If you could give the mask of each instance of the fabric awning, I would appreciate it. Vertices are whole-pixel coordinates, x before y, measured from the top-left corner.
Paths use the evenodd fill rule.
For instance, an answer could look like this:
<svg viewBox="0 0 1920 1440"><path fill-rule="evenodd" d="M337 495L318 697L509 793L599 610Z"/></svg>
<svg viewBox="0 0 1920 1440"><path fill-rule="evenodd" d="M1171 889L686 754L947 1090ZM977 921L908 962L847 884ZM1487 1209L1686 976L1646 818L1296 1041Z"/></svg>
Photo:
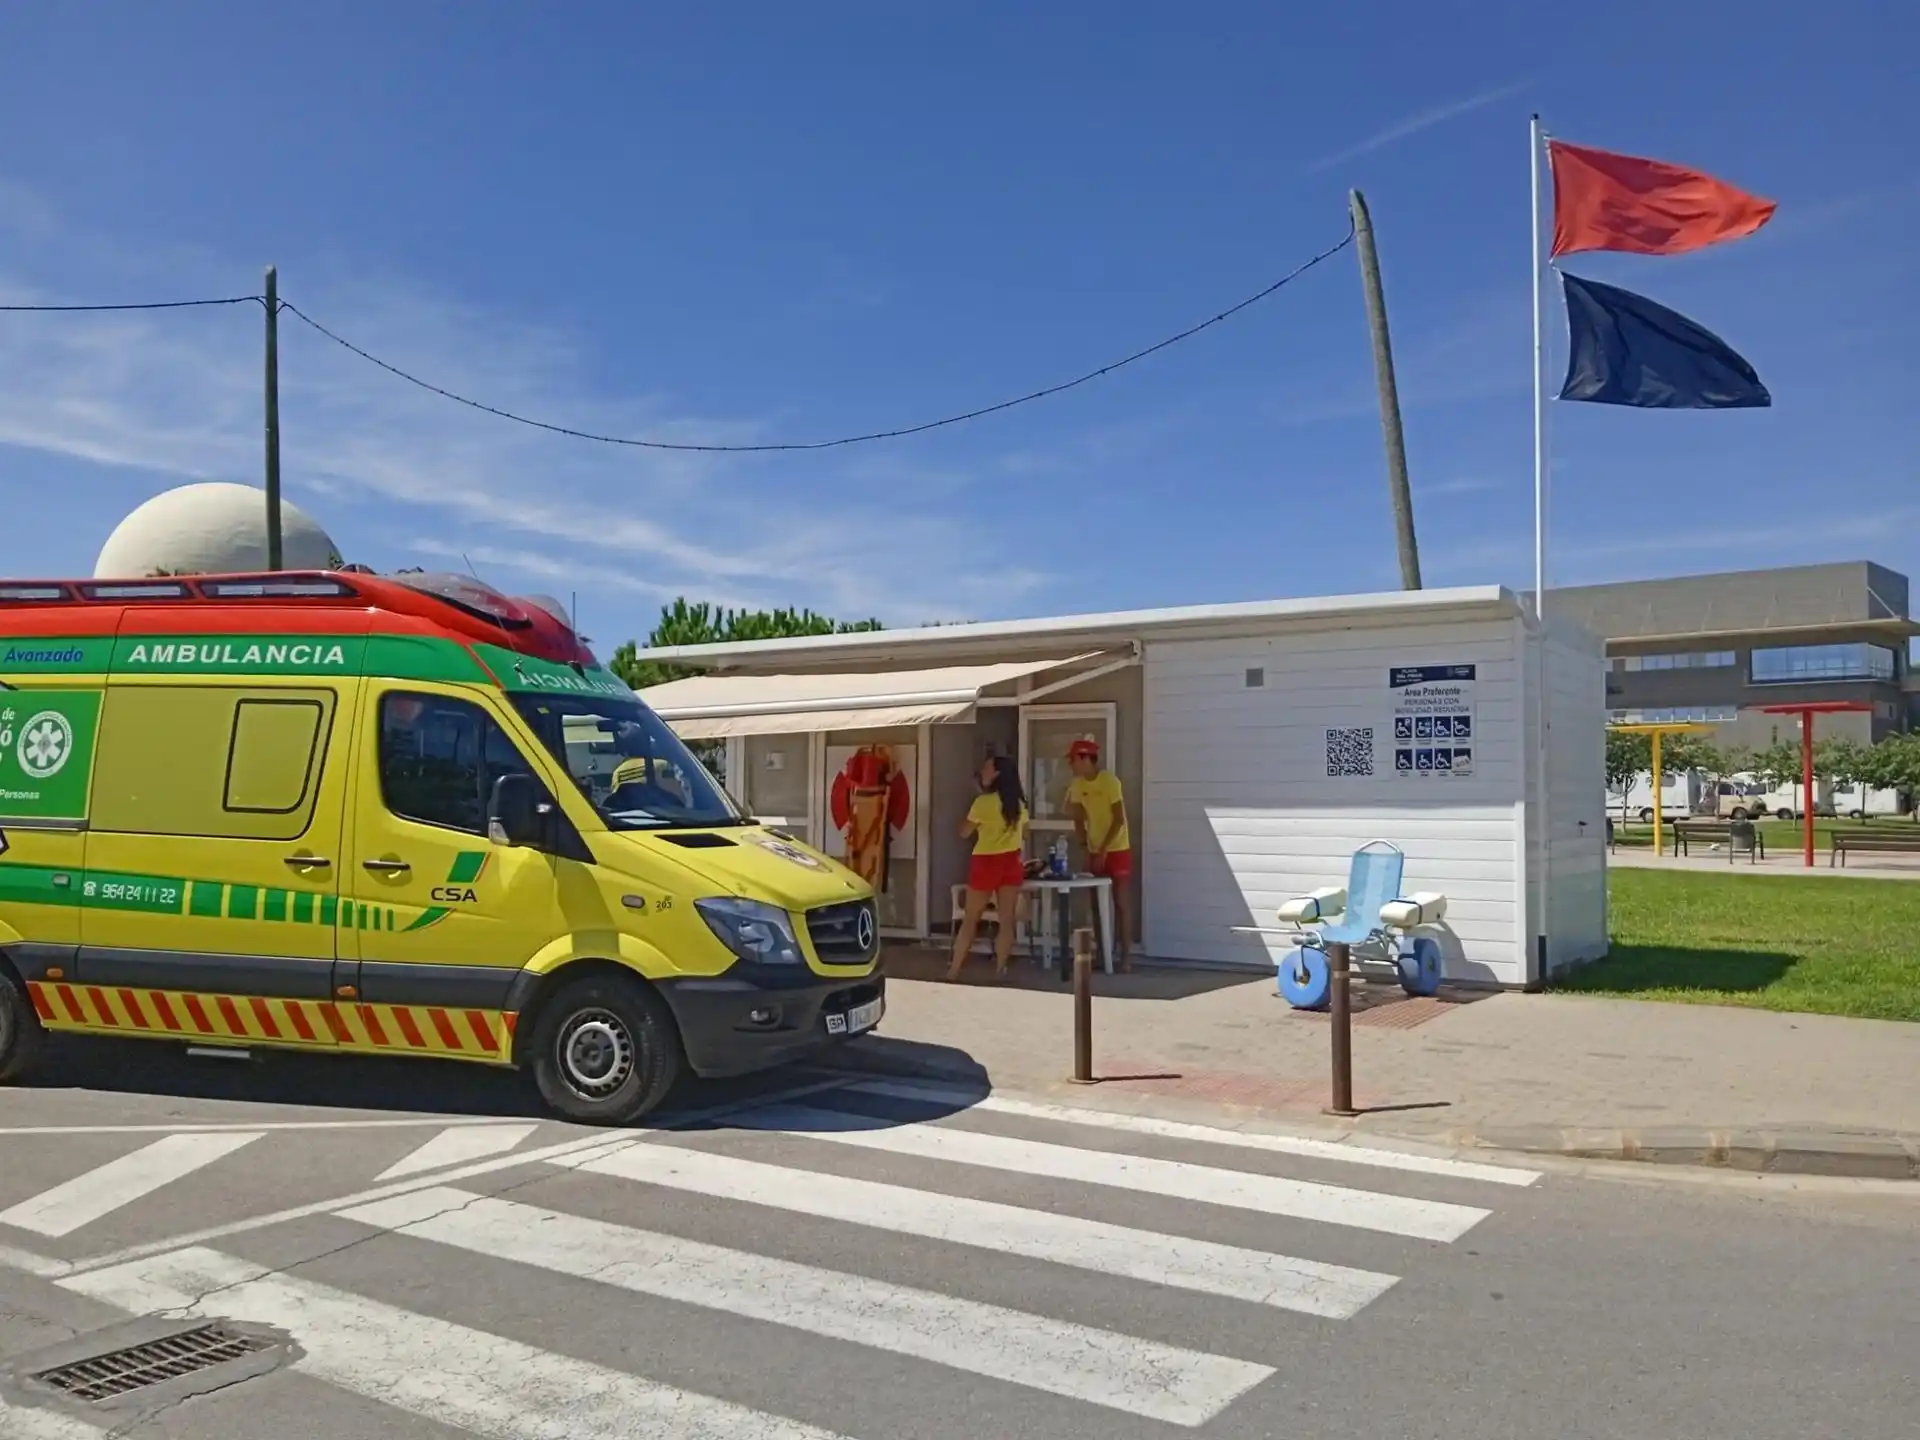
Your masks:
<svg viewBox="0 0 1920 1440"><path fill-rule="evenodd" d="M801 733L968 721L983 689L1087 658L1078 655L981 665L881 672L697 676L645 688L639 696L684 739L712 739L738 735Z"/></svg>

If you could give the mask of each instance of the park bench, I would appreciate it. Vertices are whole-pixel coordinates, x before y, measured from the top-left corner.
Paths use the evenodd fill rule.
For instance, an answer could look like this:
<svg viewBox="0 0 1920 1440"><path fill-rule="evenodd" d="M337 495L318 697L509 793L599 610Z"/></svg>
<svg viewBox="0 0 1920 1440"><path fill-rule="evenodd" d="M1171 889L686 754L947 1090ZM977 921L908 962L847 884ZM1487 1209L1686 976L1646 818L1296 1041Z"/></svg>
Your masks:
<svg viewBox="0 0 1920 1440"><path fill-rule="evenodd" d="M1766 856L1764 838L1756 826L1749 822L1683 820L1674 822L1671 854L1688 855L1693 844L1722 844L1726 846L1729 864L1739 852L1747 854L1751 864ZM1740 834L1734 834L1737 826Z"/></svg>
<svg viewBox="0 0 1920 1440"><path fill-rule="evenodd" d="M1920 826L1916 826L1913 835L1899 834L1878 830L1856 832L1835 830L1832 835L1829 862L1830 868L1836 864L1845 867L1849 852L1908 854L1920 854Z"/></svg>

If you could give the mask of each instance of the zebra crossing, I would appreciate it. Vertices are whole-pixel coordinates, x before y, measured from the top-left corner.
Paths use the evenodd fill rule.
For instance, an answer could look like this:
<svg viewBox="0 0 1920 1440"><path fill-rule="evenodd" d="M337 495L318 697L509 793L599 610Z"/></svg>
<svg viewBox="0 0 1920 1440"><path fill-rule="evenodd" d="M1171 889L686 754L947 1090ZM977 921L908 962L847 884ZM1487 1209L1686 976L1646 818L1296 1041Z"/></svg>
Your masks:
<svg viewBox="0 0 1920 1440"><path fill-rule="evenodd" d="M167 1217L182 1206L203 1217L236 1218L257 1207L261 1195L316 1189L329 1193L505 1157L538 1146L537 1137L558 1141L582 1135L579 1127L489 1119L467 1120L429 1119L198 1125L84 1125L0 1128L0 1244L12 1233L80 1243L117 1228L124 1235L166 1233ZM111 1155L74 1172L72 1156Z"/></svg>
<svg viewBox="0 0 1920 1440"><path fill-rule="evenodd" d="M64 1237L262 1138L257 1132L183 1133L162 1136L139 1149L17 1203L0 1212L0 1224L50 1237Z"/></svg>
<svg viewBox="0 0 1920 1440"><path fill-rule="evenodd" d="M800 1364L869 1377L869 1398L893 1386L976 1397L965 1416L929 1433L1030 1433L1061 1404L1124 1423L1191 1429L1206 1426L1286 1372L1289 1346L1318 1327L1351 1323L1417 1275L1420 1256L1452 1245L1495 1214L1490 1197L1532 1185L1537 1173L1480 1163L872 1080L751 1106L698 1129L549 1139L534 1123L450 1126L409 1144L351 1194L298 1206L297 1219L344 1235L314 1261L276 1262L264 1253L278 1214L69 1263L53 1283L126 1314L239 1320L283 1329L300 1347L293 1373L456 1430L496 1437L873 1437L892 1431L856 1399L834 1414L815 1402L773 1403L749 1372L773 1346L807 1346ZM197 1170L233 1165L260 1145L259 1131L211 1131L157 1138L96 1169L91 1208L140 1202ZM567 1328L575 1309L702 1337L695 1364L602 1353ZM85 1236L88 1188L78 1176L0 1210L0 1225L31 1235ZM82 1440L111 1428L68 1410L30 1410L0 1394L0 1434ZM472 1299L501 1285L550 1298L551 1323L506 1322ZM364 1273L326 1257L378 1245Z"/></svg>

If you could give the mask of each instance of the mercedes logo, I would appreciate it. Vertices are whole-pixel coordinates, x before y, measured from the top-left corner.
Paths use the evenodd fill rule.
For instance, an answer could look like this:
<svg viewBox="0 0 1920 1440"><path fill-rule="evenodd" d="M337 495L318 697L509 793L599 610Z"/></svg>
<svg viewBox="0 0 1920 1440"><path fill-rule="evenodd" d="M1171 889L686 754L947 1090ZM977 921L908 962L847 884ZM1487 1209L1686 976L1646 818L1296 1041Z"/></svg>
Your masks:
<svg viewBox="0 0 1920 1440"><path fill-rule="evenodd" d="M874 914L870 907L862 906L858 913L855 926L855 938L862 953L872 950L876 937Z"/></svg>

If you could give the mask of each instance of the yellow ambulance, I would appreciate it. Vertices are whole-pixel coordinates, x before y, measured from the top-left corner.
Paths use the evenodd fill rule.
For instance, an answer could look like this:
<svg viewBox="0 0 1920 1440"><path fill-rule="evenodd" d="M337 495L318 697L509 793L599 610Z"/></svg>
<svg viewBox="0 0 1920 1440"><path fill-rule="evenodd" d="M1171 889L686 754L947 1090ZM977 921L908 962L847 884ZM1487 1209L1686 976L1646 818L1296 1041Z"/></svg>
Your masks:
<svg viewBox="0 0 1920 1440"><path fill-rule="evenodd" d="M144 1037L205 1046L433 1056L527 1069L552 1110L575 1121L629 1123L657 1105L680 1075L733 1076L803 1058L875 1027L885 1010L874 894L842 865L748 817L661 721L587 649L554 604L508 597L465 576L281 573L130 581L0 582L0 1080L26 1070L47 1031Z"/></svg>

